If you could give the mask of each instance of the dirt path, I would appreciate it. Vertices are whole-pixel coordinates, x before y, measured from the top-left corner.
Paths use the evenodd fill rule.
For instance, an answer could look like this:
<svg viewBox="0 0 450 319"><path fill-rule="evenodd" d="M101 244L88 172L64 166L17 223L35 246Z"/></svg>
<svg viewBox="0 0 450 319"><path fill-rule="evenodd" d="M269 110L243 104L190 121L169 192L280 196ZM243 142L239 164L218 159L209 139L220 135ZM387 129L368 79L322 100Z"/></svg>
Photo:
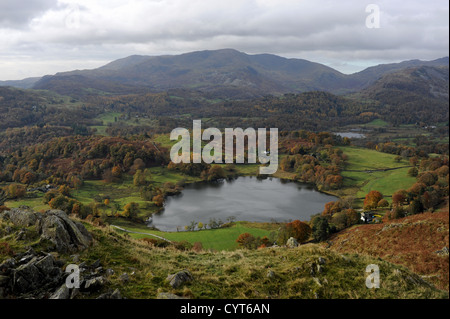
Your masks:
<svg viewBox="0 0 450 319"><path fill-rule="evenodd" d="M128 230L118 226L114 225L110 225L110 226L118 229L125 232L130 233L140 234L152 236L157 238L168 242L171 243L171 241L165 238L154 234L148 233L137 232Z"/></svg>
<svg viewBox="0 0 450 319"><path fill-rule="evenodd" d="M361 172L370 173L374 172L387 171L400 169L404 168L413 167L411 166L403 166L399 167L391 168L373 169L357 170L349 170L345 169L341 171L354 172Z"/></svg>

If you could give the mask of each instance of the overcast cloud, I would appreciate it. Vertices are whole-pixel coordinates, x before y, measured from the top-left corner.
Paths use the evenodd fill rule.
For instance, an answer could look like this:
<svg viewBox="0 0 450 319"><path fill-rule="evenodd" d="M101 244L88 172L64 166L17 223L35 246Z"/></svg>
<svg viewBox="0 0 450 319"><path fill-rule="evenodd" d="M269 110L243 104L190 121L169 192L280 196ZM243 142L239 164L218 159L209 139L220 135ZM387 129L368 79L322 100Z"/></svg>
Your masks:
<svg viewBox="0 0 450 319"><path fill-rule="evenodd" d="M447 0L412 0L408 1L390 0L376 1L346 0L340 1L310 0L117 0L0 0L0 80L20 79L76 69L85 69L97 67L119 58L134 54L152 55L173 54L210 49L233 48L250 54L270 53L288 57L302 58L328 65L346 73L353 73L371 65L414 59L430 60L449 55L449 6ZM369 3L377 4L381 10L380 28L370 29L364 24L369 13L364 10Z"/></svg>

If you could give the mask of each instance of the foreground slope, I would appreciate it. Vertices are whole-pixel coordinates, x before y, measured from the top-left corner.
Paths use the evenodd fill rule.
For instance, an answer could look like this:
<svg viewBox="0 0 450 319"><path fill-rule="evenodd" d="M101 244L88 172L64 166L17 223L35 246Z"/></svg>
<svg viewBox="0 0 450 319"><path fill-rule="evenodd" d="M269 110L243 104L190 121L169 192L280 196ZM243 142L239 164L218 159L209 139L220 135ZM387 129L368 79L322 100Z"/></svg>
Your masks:
<svg viewBox="0 0 450 319"><path fill-rule="evenodd" d="M95 290L81 290L75 298L95 298L103 293L118 289L121 295L127 298L156 298L161 296L195 298L326 298L448 298L448 293L437 289L402 266L398 266L377 258L352 254L344 255L315 244L309 244L294 248L267 248L256 250L216 251L201 251L185 250L181 244L162 248L118 233L109 227L99 227L83 222L92 235L94 242L92 246L76 254L52 253L58 259L53 263L66 265L74 263L90 268L102 279ZM50 250L49 245L43 245L34 227L16 227L7 220L1 220L0 225L2 247L7 247L0 255L0 263L26 250L31 246L37 252ZM380 289L370 289L366 288L366 267L372 264L378 265L380 270ZM174 287L166 280L168 276L185 270L190 273L191 280ZM18 232L24 232L29 235L18 237ZM90 275L85 271L84 276Z"/></svg>
<svg viewBox="0 0 450 319"><path fill-rule="evenodd" d="M432 213L424 213L386 222L381 224L359 225L340 232L329 240L331 245L330 249L338 253L350 253L382 258L382 259L396 264L403 265L426 280L433 283L442 289L449 289L449 256L448 252L449 242L449 212L447 207L438 212Z"/></svg>

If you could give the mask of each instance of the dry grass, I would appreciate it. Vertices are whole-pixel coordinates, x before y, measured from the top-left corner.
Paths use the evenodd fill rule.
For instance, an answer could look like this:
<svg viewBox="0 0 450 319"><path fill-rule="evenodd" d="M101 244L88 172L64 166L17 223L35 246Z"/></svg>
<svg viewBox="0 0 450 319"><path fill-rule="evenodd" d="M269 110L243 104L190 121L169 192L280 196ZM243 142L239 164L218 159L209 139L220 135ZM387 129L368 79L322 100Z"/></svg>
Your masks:
<svg viewBox="0 0 450 319"><path fill-rule="evenodd" d="M449 256L435 253L445 247L449 247L449 214L448 210L443 209L437 212L420 214L381 224L363 225L351 228L339 233L331 239L332 244L331 249L341 253L355 253L382 258L390 262L404 266L431 282L441 289L449 290Z"/></svg>

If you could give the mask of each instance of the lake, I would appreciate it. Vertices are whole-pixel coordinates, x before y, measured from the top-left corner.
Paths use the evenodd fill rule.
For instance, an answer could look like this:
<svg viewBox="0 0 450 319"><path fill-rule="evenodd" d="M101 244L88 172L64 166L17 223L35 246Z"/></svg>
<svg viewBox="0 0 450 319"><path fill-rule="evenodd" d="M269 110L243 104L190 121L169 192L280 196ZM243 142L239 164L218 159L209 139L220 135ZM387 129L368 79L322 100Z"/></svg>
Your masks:
<svg viewBox="0 0 450 319"><path fill-rule="evenodd" d="M153 221L151 225L163 231L170 231L183 230L185 225L189 225L192 221L208 223L211 218L220 219L225 222L228 217L234 216L236 221L270 222L274 220L281 222L298 219L304 221L309 221L311 215L322 212L325 204L338 198L317 191L310 185L273 178L259 179L255 177L245 176L232 180L228 180L212 183L196 183L186 185L182 194L168 197L163 211L153 215Z"/></svg>

